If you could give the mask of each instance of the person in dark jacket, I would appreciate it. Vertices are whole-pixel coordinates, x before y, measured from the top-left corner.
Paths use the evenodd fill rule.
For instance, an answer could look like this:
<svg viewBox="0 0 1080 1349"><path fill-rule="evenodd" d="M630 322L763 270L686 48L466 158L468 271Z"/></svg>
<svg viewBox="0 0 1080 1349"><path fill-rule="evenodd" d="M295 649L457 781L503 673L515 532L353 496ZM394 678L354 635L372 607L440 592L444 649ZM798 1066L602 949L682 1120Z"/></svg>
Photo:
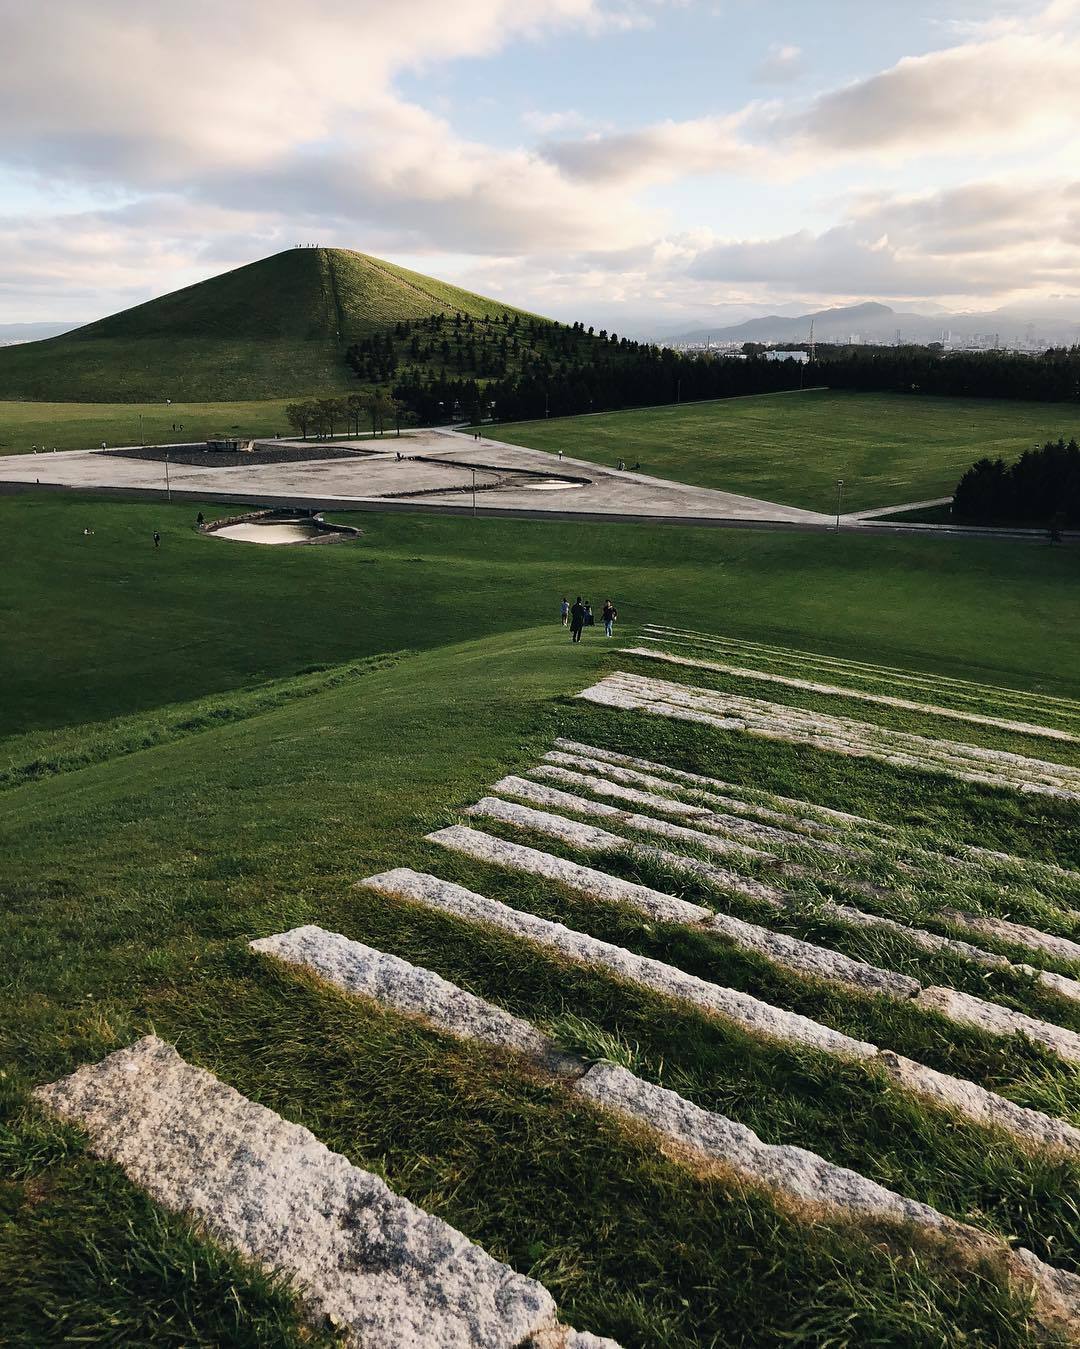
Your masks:
<svg viewBox="0 0 1080 1349"><path fill-rule="evenodd" d="M570 610L570 619L571 641L575 643L580 641L583 627L585 623L585 608L579 595Z"/></svg>
<svg viewBox="0 0 1080 1349"><path fill-rule="evenodd" d="M617 611L611 599L610 598L605 601L602 611L602 616L606 637L612 637L613 622L617 620Z"/></svg>

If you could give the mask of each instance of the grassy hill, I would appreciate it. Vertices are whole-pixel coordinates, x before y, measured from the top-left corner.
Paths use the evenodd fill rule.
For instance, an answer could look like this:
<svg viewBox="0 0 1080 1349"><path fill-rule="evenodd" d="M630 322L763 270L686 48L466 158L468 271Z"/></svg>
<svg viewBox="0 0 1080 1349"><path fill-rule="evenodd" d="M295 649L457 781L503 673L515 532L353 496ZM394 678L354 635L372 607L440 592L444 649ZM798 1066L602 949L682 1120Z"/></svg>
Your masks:
<svg viewBox="0 0 1080 1349"><path fill-rule="evenodd" d="M823 985L696 934L483 863L450 857L423 839L510 771L527 771L558 734L899 824L1076 865L1075 810L1066 804L698 726L655 724L572 696L599 675L630 660L593 636L571 647L555 615L564 588L614 594L628 631L647 618L1063 696L1079 693L1071 603L1077 561L1071 551L940 540L804 535L367 515L356 545L278 551L195 536L189 506L26 496L0 502L0 523L26 540L0 578L0 616L21 626L4 653L4 857L0 929L6 976L0 1008L0 1299L11 1345L87 1344L340 1345L330 1329L302 1329L288 1285L270 1282L92 1157L78 1132L48 1123L28 1103L28 1090L153 1030L237 1089L291 1119L553 1291L567 1319L634 1349L698 1349L725 1344L1035 1346L1027 1305L988 1268L968 1268L903 1230L803 1213L723 1173L696 1175L642 1134L582 1104L511 1056L466 1044L251 955L249 939L311 922L406 958L564 1036L751 1126L767 1141L798 1144L1073 1269L1080 1267L1076 1162L1033 1158L1001 1136L914 1101L852 1063L767 1041L595 969L580 968L501 933L354 888L362 875L406 864L997 1088L1077 1121L1075 1072L1016 1044L921 1018L909 1007ZM783 919L799 934L880 961L807 902ZM902 954L916 975L962 975L914 950ZM1002 995L993 971L976 970L979 991ZM1020 982L1012 1000L1046 1014ZM923 716L910 723L939 735L945 725ZM689 898L717 902L684 876ZM613 854L605 868L643 865Z"/></svg>
<svg viewBox="0 0 1080 1349"><path fill-rule="evenodd" d="M398 325L439 315L480 320L509 316L535 317L495 301L349 249L292 249L115 314L57 338L0 349L0 399L69 402L188 402L272 398L356 389L356 376L344 358L351 344Z"/></svg>

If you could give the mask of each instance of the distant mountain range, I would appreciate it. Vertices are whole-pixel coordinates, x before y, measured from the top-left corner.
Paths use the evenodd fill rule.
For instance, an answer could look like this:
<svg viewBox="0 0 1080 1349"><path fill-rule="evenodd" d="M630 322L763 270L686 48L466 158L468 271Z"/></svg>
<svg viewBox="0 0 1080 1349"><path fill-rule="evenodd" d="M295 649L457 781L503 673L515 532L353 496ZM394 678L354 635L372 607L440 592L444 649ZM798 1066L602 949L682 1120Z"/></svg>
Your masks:
<svg viewBox="0 0 1080 1349"><path fill-rule="evenodd" d="M901 341L924 343L950 338L954 341L999 336L1002 345L1035 344L1048 345L1069 344L1080 341L1080 307L1071 312L1056 306L1048 310L1005 308L979 313L952 313L944 309L931 315L900 311L880 302L866 302L854 305L824 309L795 316L774 314L723 327L692 329L664 337L665 344L753 342L808 342L812 322L816 341L828 343L846 342L854 338L863 342L894 343L899 332Z"/></svg>

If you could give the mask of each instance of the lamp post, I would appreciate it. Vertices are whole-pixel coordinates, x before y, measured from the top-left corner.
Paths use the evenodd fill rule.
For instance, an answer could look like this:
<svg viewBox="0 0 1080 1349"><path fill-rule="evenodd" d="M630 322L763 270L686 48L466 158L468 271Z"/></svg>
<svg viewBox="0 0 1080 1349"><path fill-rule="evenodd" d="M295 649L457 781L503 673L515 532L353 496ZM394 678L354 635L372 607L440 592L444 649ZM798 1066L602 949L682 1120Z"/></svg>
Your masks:
<svg viewBox="0 0 1080 1349"><path fill-rule="evenodd" d="M165 456L165 472L167 496L167 501L171 502L171 486L169 468L169 451L167 446Z"/></svg>
<svg viewBox="0 0 1080 1349"><path fill-rule="evenodd" d="M844 484L844 480L840 479L837 483L836 520L836 529L838 533L840 529L841 510Z"/></svg>
<svg viewBox="0 0 1080 1349"><path fill-rule="evenodd" d="M474 520L476 517L476 471L474 467L472 470L472 513Z"/></svg>

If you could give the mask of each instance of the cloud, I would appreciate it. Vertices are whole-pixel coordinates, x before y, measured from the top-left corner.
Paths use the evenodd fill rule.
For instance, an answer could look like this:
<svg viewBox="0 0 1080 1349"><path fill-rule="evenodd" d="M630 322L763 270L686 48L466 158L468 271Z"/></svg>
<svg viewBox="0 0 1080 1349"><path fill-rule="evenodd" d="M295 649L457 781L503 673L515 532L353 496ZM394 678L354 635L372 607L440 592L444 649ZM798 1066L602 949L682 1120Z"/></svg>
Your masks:
<svg viewBox="0 0 1080 1349"><path fill-rule="evenodd" d="M805 72L802 49L796 45L775 43L770 46L768 53L755 70L754 75L755 82L770 84L782 84L791 82L799 78Z"/></svg>
<svg viewBox="0 0 1080 1349"><path fill-rule="evenodd" d="M767 238L721 241L701 250L689 265L688 274L699 281L798 289L842 297L986 297L1010 292L1080 288L1080 183L1030 182L1019 193L1015 184L984 183L915 196L880 195L856 200L846 220L819 232L803 230ZM1030 201L1038 201L1038 211L1030 210Z"/></svg>
<svg viewBox="0 0 1080 1349"><path fill-rule="evenodd" d="M592 135L582 139L548 141L540 146L540 154L570 178L581 182L632 187L665 182L692 174L750 170L758 153L739 136L743 113L725 117L712 117L678 122L667 120L635 131Z"/></svg>
<svg viewBox="0 0 1080 1349"><path fill-rule="evenodd" d="M21 0L0 0L5 39L5 79L0 84L0 161L49 182L65 180L121 192L185 198L218 209L242 203L274 218L325 213L334 221L348 216L357 231L396 224L415 244L484 250L591 243L610 230L620 243L643 217L622 202L616 207L605 192L575 184L535 152L493 148L457 137L447 121L400 97L391 81L403 71L422 71L435 62L490 54L509 41L565 28L638 22L637 8L583 0L400 0L392 6L361 0L233 0L186 0L181 6L161 0L52 0L47 14ZM611 231L612 213L623 223Z"/></svg>
<svg viewBox="0 0 1080 1349"><path fill-rule="evenodd" d="M841 155L867 153L907 156L986 149L997 151L1041 138L1069 139L1078 128L1078 111L1074 91L1080 76L1080 42L1060 34L1028 32L961 44L921 56L904 58L887 71L818 97L805 111L781 114L773 122L772 137L780 142Z"/></svg>

